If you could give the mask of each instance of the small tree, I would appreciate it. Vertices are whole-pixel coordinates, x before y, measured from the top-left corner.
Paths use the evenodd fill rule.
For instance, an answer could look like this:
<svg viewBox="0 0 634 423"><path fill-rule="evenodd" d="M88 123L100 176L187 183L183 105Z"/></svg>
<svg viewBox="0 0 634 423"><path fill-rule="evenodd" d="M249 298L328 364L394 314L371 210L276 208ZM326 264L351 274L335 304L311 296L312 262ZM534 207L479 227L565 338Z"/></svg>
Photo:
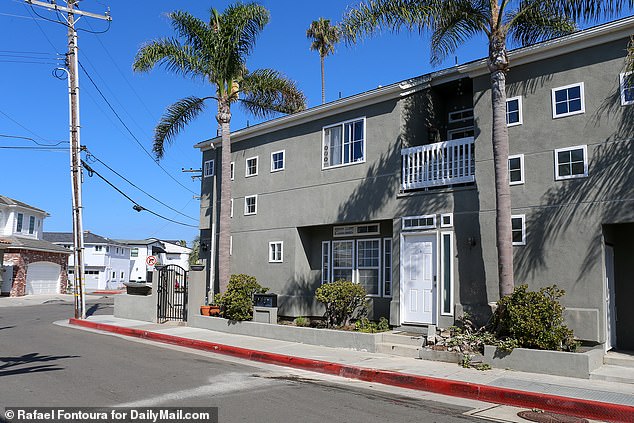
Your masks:
<svg viewBox="0 0 634 423"><path fill-rule="evenodd" d="M364 317L367 313L367 307L365 299L367 294L365 290L361 285L348 281L342 279L335 282L325 284L316 289L316 297L317 300L325 305L326 309L324 316L326 318L328 327L348 325L351 318L359 318Z"/></svg>
<svg viewBox="0 0 634 423"><path fill-rule="evenodd" d="M242 321L252 319L253 305L253 295L256 293L264 293L268 291L268 288L260 286L255 277L244 274L233 274L230 278L226 292L216 296L216 303L221 306L223 317L231 320Z"/></svg>

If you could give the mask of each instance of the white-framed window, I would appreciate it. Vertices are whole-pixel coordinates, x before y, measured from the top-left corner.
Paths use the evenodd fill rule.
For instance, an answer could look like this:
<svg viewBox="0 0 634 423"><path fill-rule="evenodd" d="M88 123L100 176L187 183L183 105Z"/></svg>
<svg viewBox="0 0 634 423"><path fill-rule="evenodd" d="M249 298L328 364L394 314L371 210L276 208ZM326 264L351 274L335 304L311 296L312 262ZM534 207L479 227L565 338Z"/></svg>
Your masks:
<svg viewBox="0 0 634 423"><path fill-rule="evenodd" d="M524 155L522 154L508 156L509 182L510 185L518 185L524 183Z"/></svg>
<svg viewBox="0 0 634 423"><path fill-rule="evenodd" d="M215 171L215 164L214 160L209 160L204 162L203 173L204 178L213 176Z"/></svg>
<svg viewBox="0 0 634 423"><path fill-rule="evenodd" d="M511 218L512 240L512 245L526 245L526 234L525 219L525 215L512 215Z"/></svg>
<svg viewBox="0 0 634 423"><path fill-rule="evenodd" d="M425 215L421 216L403 217L402 220L402 229L405 230L431 229L436 229L436 215Z"/></svg>
<svg viewBox="0 0 634 423"><path fill-rule="evenodd" d="M109 246L106 246L106 252L109 253L110 251Z"/></svg>
<svg viewBox="0 0 634 423"><path fill-rule="evenodd" d="M440 236L441 244L441 270L440 275L441 279L440 283L441 291L441 315L453 315L453 299L454 295L453 264L453 232L441 232Z"/></svg>
<svg viewBox="0 0 634 423"><path fill-rule="evenodd" d="M552 108L553 118L558 118L583 113L585 112L584 89L584 82L573 84L552 89Z"/></svg>
<svg viewBox="0 0 634 423"><path fill-rule="evenodd" d="M323 154L322 169L358 163L365 162L366 140L366 119L363 117L357 119L343 122L323 128Z"/></svg>
<svg viewBox="0 0 634 423"><path fill-rule="evenodd" d="M381 239L365 239L363 240L357 240L357 282L364 287L369 296L380 296L380 271L381 273L380 249Z"/></svg>
<svg viewBox="0 0 634 423"><path fill-rule="evenodd" d="M321 256L322 260L321 265L321 283L324 284L330 282L330 272L331 268L330 259L330 241L322 241L322 249Z"/></svg>
<svg viewBox="0 0 634 423"><path fill-rule="evenodd" d="M120 274L120 279L124 279L125 275L124 271L123 273L122 271Z"/></svg>
<svg viewBox="0 0 634 423"><path fill-rule="evenodd" d="M443 228L448 228L453 226L453 214L451 213L440 214L440 227Z"/></svg>
<svg viewBox="0 0 634 423"><path fill-rule="evenodd" d="M454 140L471 137L474 137L474 128L475 127L471 126L470 127L466 127L449 130L448 129L447 134L448 140Z"/></svg>
<svg viewBox="0 0 634 423"><path fill-rule="evenodd" d="M461 122L474 119L474 115L473 108L468 108L450 112L449 111L448 118L449 123L457 122Z"/></svg>
<svg viewBox="0 0 634 423"><path fill-rule="evenodd" d="M116 279L116 272L114 271L113 270L111 279Z"/></svg>
<svg viewBox="0 0 634 423"><path fill-rule="evenodd" d="M350 281L354 281L353 277L354 263L354 241L350 240L341 240L339 241L332 241L332 281L336 281L342 279Z"/></svg>
<svg viewBox="0 0 634 423"><path fill-rule="evenodd" d="M232 256L233 248L233 236L230 236L229 248L229 252L230 256Z"/></svg>
<svg viewBox="0 0 634 423"><path fill-rule="evenodd" d="M244 215L253 215L257 214L257 195L253 195L251 196L246 196L245 198Z"/></svg>
<svg viewBox="0 0 634 423"><path fill-rule="evenodd" d="M35 217L33 216L29 216L29 224L28 233L30 234L34 234L35 230Z"/></svg>
<svg viewBox="0 0 634 423"><path fill-rule="evenodd" d="M21 213L17 213L16 222L16 232L20 233L21 231L22 233L23 225L24 215Z"/></svg>
<svg viewBox="0 0 634 423"><path fill-rule="evenodd" d="M634 104L634 72L620 73L620 86L621 102L622 106Z"/></svg>
<svg viewBox="0 0 634 423"><path fill-rule="evenodd" d="M269 263L279 263L283 262L283 241L275 241L273 242L269 242Z"/></svg>
<svg viewBox="0 0 634 423"><path fill-rule="evenodd" d="M285 150L275 152L271 153L271 172L281 171L285 169Z"/></svg>
<svg viewBox="0 0 634 423"><path fill-rule="evenodd" d="M352 225L344 226L337 226L333 228L333 236L336 237L353 236L357 236L376 235L380 233L380 224L375 224Z"/></svg>
<svg viewBox="0 0 634 423"><path fill-rule="evenodd" d="M130 251L130 257L138 257L138 248L136 247L132 247Z"/></svg>
<svg viewBox="0 0 634 423"><path fill-rule="evenodd" d="M234 199L231 199L230 202L230 218L233 218L234 210Z"/></svg>
<svg viewBox="0 0 634 423"><path fill-rule="evenodd" d="M231 162L230 165L230 179L233 180L234 180L235 174L235 162Z"/></svg>
<svg viewBox="0 0 634 423"><path fill-rule="evenodd" d="M103 250L103 246L99 245L95 245L94 250L95 248L95 252L102 252Z"/></svg>
<svg viewBox="0 0 634 423"><path fill-rule="evenodd" d="M247 177L256 176L258 173L258 156L254 156L256 157L247 158L246 161L246 167L245 176Z"/></svg>
<svg viewBox="0 0 634 423"><path fill-rule="evenodd" d="M555 160L555 179L560 180L584 177L588 177L588 167L587 146L584 145L558 149L554 150Z"/></svg>
<svg viewBox="0 0 634 423"><path fill-rule="evenodd" d="M383 297L392 297L392 238L384 238L383 241Z"/></svg>
<svg viewBox="0 0 634 423"><path fill-rule="evenodd" d="M518 97L507 98L506 105L506 122L508 127L520 125L523 123L522 110L522 96L516 96Z"/></svg>

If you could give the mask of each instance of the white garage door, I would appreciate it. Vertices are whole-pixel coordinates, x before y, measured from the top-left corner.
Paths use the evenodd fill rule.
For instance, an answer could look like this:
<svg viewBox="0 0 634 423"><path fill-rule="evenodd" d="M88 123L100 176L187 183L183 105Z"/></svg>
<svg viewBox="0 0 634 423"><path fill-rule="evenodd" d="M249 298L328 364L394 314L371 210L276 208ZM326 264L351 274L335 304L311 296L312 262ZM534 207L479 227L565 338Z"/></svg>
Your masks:
<svg viewBox="0 0 634 423"><path fill-rule="evenodd" d="M29 264L27 268L26 285L26 294L54 294L59 293L60 275L61 266L57 264L48 262L38 262Z"/></svg>

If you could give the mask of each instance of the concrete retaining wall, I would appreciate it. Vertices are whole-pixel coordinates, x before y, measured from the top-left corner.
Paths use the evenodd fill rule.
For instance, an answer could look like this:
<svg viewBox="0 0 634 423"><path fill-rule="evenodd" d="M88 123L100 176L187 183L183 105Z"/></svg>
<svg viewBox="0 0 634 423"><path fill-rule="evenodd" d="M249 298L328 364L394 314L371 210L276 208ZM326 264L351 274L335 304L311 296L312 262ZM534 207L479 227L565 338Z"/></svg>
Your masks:
<svg viewBox="0 0 634 423"><path fill-rule="evenodd" d="M157 305L156 303L157 299L153 292L152 294L147 296L137 295L119 294L114 296L114 317L123 318L151 322L157 322Z"/></svg>

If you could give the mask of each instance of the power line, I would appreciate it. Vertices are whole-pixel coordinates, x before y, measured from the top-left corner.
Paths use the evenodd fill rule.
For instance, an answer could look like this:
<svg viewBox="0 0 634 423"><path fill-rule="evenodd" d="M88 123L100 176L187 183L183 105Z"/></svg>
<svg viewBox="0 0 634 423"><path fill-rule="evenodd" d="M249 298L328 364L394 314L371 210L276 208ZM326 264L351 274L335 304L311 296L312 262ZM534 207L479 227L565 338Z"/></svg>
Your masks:
<svg viewBox="0 0 634 423"><path fill-rule="evenodd" d="M196 195L197 193L190 189L184 185L168 172L152 155L143 145L140 141L134 134L123 120L105 96L81 62L79 62L79 65L95 88L99 93L102 98L119 121L126 129L131 136L142 149L159 168L174 181L183 188L192 193Z"/></svg>
<svg viewBox="0 0 634 423"><path fill-rule="evenodd" d="M40 139L45 141L45 139L32 131L28 128L24 126L17 121L1 110L0 109L0 114L4 115L5 117L11 121L36 137Z"/></svg>
<svg viewBox="0 0 634 423"><path fill-rule="evenodd" d="M41 26L38 21L33 15L29 9L26 5L27 4L23 4L25 8L42 33L45 37L48 42L53 48L54 51L58 54L59 54L59 52L46 33Z"/></svg>
<svg viewBox="0 0 634 423"><path fill-rule="evenodd" d="M5 149L26 150L30 150L51 151L68 151L70 147L46 147L24 146L0 146L0 149Z"/></svg>
<svg viewBox="0 0 634 423"><path fill-rule="evenodd" d="M58 141L57 143L53 144L44 144L39 142L32 138L28 137L13 135L4 134L0 134L0 137L7 138L20 139L29 140L33 142L39 146L50 147L55 147L61 144L65 143L69 143L69 141Z"/></svg>
<svg viewBox="0 0 634 423"><path fill-rule="evenodd" d="M184 226L198 228L198 225L193 225L181 222L168 218L157 213L140 205L134 200L117 187L96 171L89 166L86 162L82 160L82 166L89 172L89 176L96 175L128 200L133 203L133 209L139 212L142 211L146 211L160 218L170 222Z"/></svg>
<svg viewBox="0 0 634 423"><path fill-rule="evenodd" d="M93 154L86 149L87 156L87 160L91 159L91 158L100 163L112 172L149 197L171 210L183 216L192 220L197 221L197 219L187 215L176 209L163 202L157 198L145 191L141 188L112 168Z"/></svg>

